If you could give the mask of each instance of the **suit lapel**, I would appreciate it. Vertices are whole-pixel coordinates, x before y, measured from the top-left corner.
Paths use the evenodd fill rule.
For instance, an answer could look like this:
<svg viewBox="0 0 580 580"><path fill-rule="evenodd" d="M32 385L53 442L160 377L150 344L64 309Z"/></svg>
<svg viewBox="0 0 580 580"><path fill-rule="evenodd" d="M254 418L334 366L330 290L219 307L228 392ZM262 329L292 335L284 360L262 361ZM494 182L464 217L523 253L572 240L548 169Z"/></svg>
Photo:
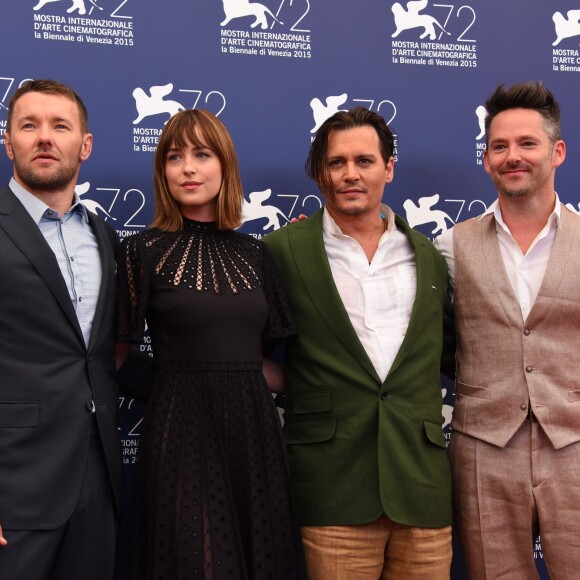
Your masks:
<svg viewBox="0 0 580 580"><path fill-rule="evenodd" d="M0 194L0 226L15 245L29 261L44 281L68 320L74 328L80 339L84 342L83 335L74 310L66 284L63 278L55 256L39 229L25 209L7 186Z"/></svg>
<svg viewBox="0 0 580 580"><path fill-rule="evenodd" d="M323 237L322 219L323 209L313 216L288 230L289 245L305 290L323 321L342 345L376 382L380 382L375 370L353 327L337 289L332 274L324 246Z"/></svg>
<svg viewBox="0 0 580 580"><path fill-rule="evenodd" d="M107 236L104 223L95 216L89 210L89 222L97 239L102 269L102 275L98 299L92 325L88 348L92 348L95 340L99 336L103 319L103 312L108 302L114 295L114 278L113 274L115 270L114 256L110 246L110 241Z"/></svg>

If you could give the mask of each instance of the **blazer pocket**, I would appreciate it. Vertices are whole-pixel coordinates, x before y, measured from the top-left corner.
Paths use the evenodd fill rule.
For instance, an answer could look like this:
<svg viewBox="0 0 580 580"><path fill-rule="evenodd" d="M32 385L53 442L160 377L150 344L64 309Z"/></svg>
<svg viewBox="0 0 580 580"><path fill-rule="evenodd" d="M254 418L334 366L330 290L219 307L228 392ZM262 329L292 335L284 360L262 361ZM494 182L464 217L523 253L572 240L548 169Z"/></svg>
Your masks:
<svg viewBox="0 0 580 580"><path fill-rule="evenodd" d="M0 428L20 428L35 427L39 425L40 419L40 409L39 402L35 401L26 402L12 401L0 401Z"/></svg>
<svg viewBox="0 0 580 580"><path fill-rule="evenodd" d="M306 394L297 396L294 400L293 405L293 410L296 415L325 412L329 411L331 408L331 403L330 392L313 392Z"/></svg>
<svg viewBox="0 0 580 580"><path fill-rule="evenodd" d="M325 419L321 420L317 420L294 422L286 422L284 426L284 440L287 445L317 443L328 441L334 437L336 430L336 419Z"/></svg>
<svg viewBox="0 0 580 580"><path fill-rule="evenodd" d="M446 442L441 423L438 423L427 421L424 422L424 427L426 435L429 441L438 446L446 449Z"/></svg>
<svg viewBox="0 0 580 580"><path fill-rule="evenodd" d="M456 384L456 394L461 396L465 396L477 398L482 399L489 399L489 389L486 387L482 387L470 385L464 383L458 382Z"/></svg>

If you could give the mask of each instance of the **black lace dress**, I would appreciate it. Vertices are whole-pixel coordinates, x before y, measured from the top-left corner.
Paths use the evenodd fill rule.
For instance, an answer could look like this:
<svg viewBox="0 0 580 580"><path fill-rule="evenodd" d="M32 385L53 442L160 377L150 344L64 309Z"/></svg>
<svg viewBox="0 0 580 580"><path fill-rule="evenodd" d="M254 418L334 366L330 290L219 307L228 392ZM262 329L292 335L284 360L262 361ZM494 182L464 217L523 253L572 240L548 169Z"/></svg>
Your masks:
<svg viewBox="0 0 580 580"><path fill-rule="evenodd" d="M140 342L147 322L155 356L155 382L148 402L139 456L135 526L138 547L133 568L135 580L267 580L297 580L306 577L298 525L291 496L289 476L277 410L262 373L260 342L281 339L294 334L295 328L269 253L262 243L249 236L230 231L218 231L214 224L186 220L184 230L173 234L151 229L125 240L119 270L121 342Z"/></svg>

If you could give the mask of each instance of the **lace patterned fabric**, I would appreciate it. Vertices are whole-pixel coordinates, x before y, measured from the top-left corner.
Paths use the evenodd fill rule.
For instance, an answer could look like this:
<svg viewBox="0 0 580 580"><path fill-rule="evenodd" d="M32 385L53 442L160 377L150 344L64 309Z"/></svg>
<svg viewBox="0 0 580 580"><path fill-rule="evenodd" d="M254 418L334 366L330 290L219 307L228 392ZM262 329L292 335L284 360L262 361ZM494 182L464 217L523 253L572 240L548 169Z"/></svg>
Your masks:
<svg viewBox="0 0 580 580"><path fill-rule="evenodd" d="M119 269L120 341L140 341L147 321L155 355L156 368L154 386L148 402L139 456L135 534L137 538L133 570L134 580L267 580L298 580L306 577L298 526L291 495L288 470L277 411L261 371L260 341L283 339L296 333L287 303L267 249L262 243L244 234L217 230L214 224L186 221L183 232L169 233L149 230L125 240Z"/></svg>

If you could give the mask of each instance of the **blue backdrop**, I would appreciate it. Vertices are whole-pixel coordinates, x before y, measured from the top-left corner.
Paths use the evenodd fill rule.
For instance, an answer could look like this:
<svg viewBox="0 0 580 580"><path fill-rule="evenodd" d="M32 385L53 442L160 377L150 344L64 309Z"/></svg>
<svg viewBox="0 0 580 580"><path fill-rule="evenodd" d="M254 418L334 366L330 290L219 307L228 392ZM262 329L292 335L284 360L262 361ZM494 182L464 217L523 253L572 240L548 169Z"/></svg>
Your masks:
<svg viewBox="0 0 580 580"><path fill-rule="evenodd" d="M143 229L153 216L152 161L158 135L170 115L182 108L207 108L220 116L232 134L237 147L246 197L243 230L261 237L301 213L311 213L322 204L318 190L302 171L312 135L332 112L361 104L384 115L397 135L395 180L385 191L385 201L431 238L457 222L482 212L497 195L483 167L482 103L498 84L538 78L554 91L564 110L563 135L568 147L568 161L558 170L557 187L561 200L579 211L579 198L573 180L580 135L575 110L580 88L580 1L478 0L443 4L425 0L398 3L390 0L272 0L173 0L168 2L132 0L2 0L3 46L0 58L0 130L5 128L7 102L20 83L29 78L56 78L74 87L86 102L95 143L91 159L83 166L77 191L88 208L105 218L125 237ZM122 439L128 480L136 459L142 409L133 401L121 399ZM443 412L447 424L453 400L451 385L447 384ZM0 159L0 179L7 182L12 166L4 155ZM464 578L459 554L454 563L453 578ZM539 542L534 553L545 578ZM126 578L125 561L121 558L119 580ZM123 527L123 554L127 552L127 526ZM148 352L147 337L141 348Z"/></svg>

